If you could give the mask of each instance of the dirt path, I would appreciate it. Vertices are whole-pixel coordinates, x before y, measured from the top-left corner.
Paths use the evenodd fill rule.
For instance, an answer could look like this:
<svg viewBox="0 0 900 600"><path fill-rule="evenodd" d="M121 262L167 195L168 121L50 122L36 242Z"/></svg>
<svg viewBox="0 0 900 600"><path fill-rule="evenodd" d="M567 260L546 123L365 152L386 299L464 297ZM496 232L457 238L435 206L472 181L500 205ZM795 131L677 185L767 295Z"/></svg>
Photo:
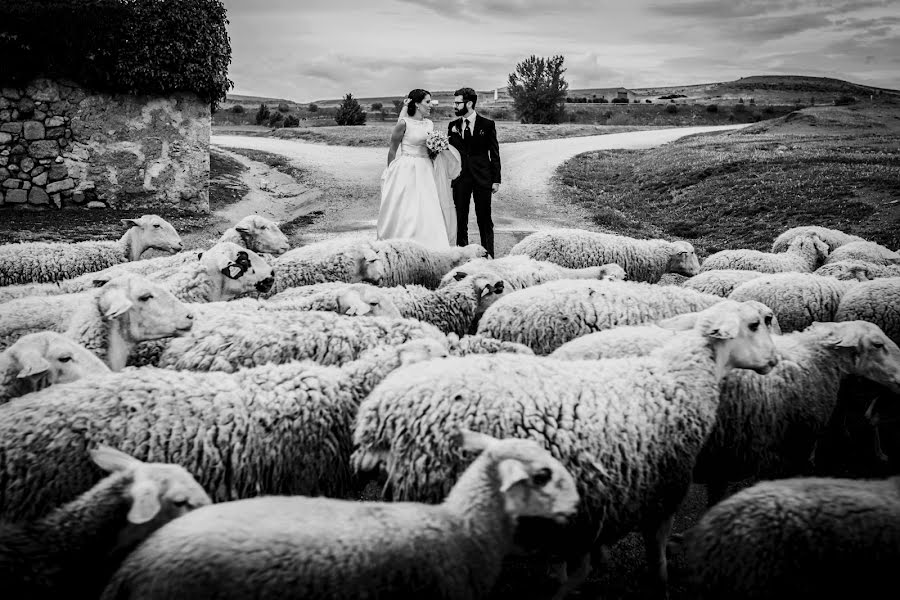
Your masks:
<svg viewBox="0 0 900 600"><path fill-rule="evenodd" d="M550 198L550 178L562 163L581 153L606 149L641 149L655 147L691 134L736 129L746 125L688 127L570 138L501 144L503 183L492 203L497 255L501 256L518 240L535 230L554 227L591 227L586 215L576 208L555 203ZM244 148L280 154L312 174L311 186L324 192L328 204L310 202L325 211L325 215L306 230L303 241L312 241L338 235L369 236L374 234L379 202L379 177L386 164L387 149L334 146L274 138L231 135L213 135L210 143L221 148ZM242 211L258 205L262 211L267 206L265 192L246 204L242 202ZM469 228L470 241L477 241L477 225L471 209ZM291 202L281 202L275 212L289 210ZM303 203L315 196L308 188ZM294 213L302 214L304 208L296 205Z"/></svg>

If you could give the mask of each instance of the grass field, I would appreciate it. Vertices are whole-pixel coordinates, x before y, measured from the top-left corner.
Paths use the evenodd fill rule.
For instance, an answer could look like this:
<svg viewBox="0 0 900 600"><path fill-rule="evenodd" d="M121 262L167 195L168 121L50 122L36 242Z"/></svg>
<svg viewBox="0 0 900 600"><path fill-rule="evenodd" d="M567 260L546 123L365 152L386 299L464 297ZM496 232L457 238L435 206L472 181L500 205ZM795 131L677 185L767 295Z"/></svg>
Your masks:
<svg viewBox="0 0 900 600"><path fill-rule="evenodd" d="M865 106L812 108L735 132L695 136L649 151L607 151L584 154L566 163L555 176L555 197L588 208L598 228L638 237L682 238L693 242L701 257L722 249L742 247L767 250L776 234L795 225L818 224L860 235L894 249L900 245L900 102Z"/></svg>

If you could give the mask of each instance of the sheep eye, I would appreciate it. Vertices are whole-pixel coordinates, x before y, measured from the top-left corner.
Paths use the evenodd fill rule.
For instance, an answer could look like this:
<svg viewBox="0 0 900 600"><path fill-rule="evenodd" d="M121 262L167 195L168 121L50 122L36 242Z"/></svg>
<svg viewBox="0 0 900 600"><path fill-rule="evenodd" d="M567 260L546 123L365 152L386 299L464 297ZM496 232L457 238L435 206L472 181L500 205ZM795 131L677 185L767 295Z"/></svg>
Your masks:
<svg viewBox="0 0 900 600"><path fill-rule="evenodd" d="M876 341L872 344L874 348L879 349L884 348L884 343L880 341Z"/></svg>
<svg viewBox="0 0 900 600"><path fill-rule="evenodd" d="M144 302L154 297L152 293L146 293L141 295L138 299L143 302Z"/></svg>
<svg viewBox="0 0 900 600"><path fill-rule="evenodd" d="M72 360L72 356L68 355L64 355L57 358L58 361L64 363L69 362Z"/></svg>
<svg viewBox="0 0 900 600"><path fill-rule="evenodd" d="M186 507L189 505L189 501L186 499L182 499L178 500L173 500L172 502L173 506L177 507L178 508Z"/></svg>
<svg viewBox="0 0 900 600"><path fill-rule="evenodd" d="M754 332L758 331L760 324L758 321L749 325L749 327L750 331Z"/></svg>
<svg viewBox="0 0 900 600"><path fill-rule="evenodd" d="M542 468L532 475L532 482L537 486L542 487L550 481L552 477L552 471L548 468Z"/></svg>
<svg viewBox="0 0 900 600"><path fill-rule="evenodd" d="M160 224L156 223L152 226L155 228L160 228Z"/></svg>

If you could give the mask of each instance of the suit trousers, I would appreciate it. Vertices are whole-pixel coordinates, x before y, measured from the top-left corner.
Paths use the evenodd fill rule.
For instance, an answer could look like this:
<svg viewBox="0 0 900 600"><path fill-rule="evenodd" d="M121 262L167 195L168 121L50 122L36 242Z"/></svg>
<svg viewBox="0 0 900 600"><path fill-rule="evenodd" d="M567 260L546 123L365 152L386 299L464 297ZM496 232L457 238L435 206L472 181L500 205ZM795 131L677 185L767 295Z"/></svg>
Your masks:
<svg viewBox="0 0 900 600"><path fill-rule="evenodd" d="M470 198L474 198L475 212L480 235L481 244L490 256L494 258L494 234L491 216L491 204L492 190L490 185L486 187L477 185L471 178L464 175L457 179L453 186L453 197L457 218L457 246L464 246L468 245L468 221Z"/></svg>

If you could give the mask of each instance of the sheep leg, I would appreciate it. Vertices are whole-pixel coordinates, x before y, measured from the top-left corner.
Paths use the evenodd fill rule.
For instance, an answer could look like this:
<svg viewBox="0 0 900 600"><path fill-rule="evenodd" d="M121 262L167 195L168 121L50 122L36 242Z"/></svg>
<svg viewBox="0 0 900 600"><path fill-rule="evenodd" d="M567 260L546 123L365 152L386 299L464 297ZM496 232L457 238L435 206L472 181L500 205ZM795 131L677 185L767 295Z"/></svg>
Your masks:
<svg viewBox="0 0 900 600"><path fill-rule="evenodd" d="M664 518L653 526L649 526L642 531L648 567L653 584L654 597L661 598L668 598L667 585L668 576L667 565L666 549L675 516L674 512Z"/></svg>

